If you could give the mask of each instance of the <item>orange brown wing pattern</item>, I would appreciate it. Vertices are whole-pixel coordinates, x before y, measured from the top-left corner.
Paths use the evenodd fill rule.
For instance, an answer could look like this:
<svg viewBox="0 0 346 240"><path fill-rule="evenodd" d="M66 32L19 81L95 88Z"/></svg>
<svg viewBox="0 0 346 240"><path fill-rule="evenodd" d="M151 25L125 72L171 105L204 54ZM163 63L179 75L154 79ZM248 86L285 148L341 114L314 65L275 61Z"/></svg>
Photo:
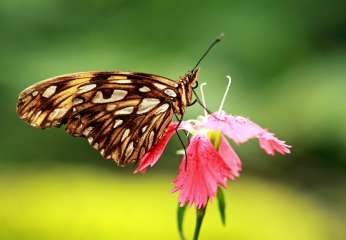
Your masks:
<svg viewBox="0 0 346 240"><path fill-rule="evenodd" d="M87 138L89 143L107 159L112 159L120 165L138 161L150 148L160 140L172 118L174 113L173 105L177 101L176 82L159 76L139 73L115 72L98 72L96 73L83 73L67 75L51 79L34 85L21 93L17 107L18 114L31 125L42 128L61 125L67 123L66 129L71 135Z"/></svg>
<svg viewBox="0 0 346 240"><path fill-rule="evenodd" d="M65 75L52 78L33 85L21 92L18 99L17 108L17 114L26 122L35 127L41 128L54 127L58 127L65 123L70 113L72 105L72 100L80 85L89 82L93 75L89 73L75 73L77 74Z"/></svg>

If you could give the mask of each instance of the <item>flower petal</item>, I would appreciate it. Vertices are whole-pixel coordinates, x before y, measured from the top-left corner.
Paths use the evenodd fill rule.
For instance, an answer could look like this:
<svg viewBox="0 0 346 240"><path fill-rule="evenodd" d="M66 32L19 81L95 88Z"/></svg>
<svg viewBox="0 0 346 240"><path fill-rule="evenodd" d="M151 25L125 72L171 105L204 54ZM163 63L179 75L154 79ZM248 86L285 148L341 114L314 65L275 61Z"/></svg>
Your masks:
<svg viewBox="0 0 346 240"><path fill-rule="evenodd" d="M198 120L185 120L187 121L182 121L179 127L179 129L182 129L187 131L193 134L195 133L201 129L200 125L200 121Z"/></svg>
<svg viewBox="0 0 346 240"><path fill-rule="evenodd" d="M191 138L190 143L187 149L187 162L185 156L180 164L178 175L174 181L175 186L172 192L180 191L179 201L182 206L187 203L191 205L195 204L197 208L205 207L209 199L215 197L218 187L221 186L225 187L227 179L233 179L232 171L230 167L212 145L207 137L203 135L196 135Z"/></svg>
<svg viewBox="0 0 346 240"><path fill-rule="evenodd" d="M228 115L224 113L219 114L214 112L211 116L210 114L203 125L211 129L215 129L220 130L227 136L233 140L238 144L243 143L247 141L252 138L257 137L263 130L262 128L245 117Z"/></svg>
<svg viewBox="0 0 346 240"><path fill-rule="evenodd" d="M232 171L233 175L237 177L240 175L240 171L242 170L242 164L240 159L236 153L230 145L227 140L223 135L221 138L221 140L219 150L219 152L221 156L228 165Z"/></svg>
<svg viewBox="0 0 346 240"><path fill-rule="evenodd" d="M266 131L262 133L261 133L259 137L259 140L260 146L266 153L270 155L274 155L276 151L283 155L288 153L289 155L291 146L286 144L285 141L282 141L275 137L274 134L273 134Z"/></svg>
<svg viewBox="0 0 346 240"><path fill-rule="evenodd" d="M238 144L243 143L247 141L252 138L258 138L260 142L260 147L265 150L266 153L270 155L274 155L276 151L282 154L290 153L289 147L291 147L284 142L275 137L274 134L269 132L250 120L244 117L240 116L236 116L228 115L224 113L214 113L203 120L201 127L208 128L212 130L220 130L228 137L235 141L234 142Z"/></svg>
<svg viewBox="0 0 346 240"><path fill-rule="evenodd" d="M145 154L140 160L138 165L134 173L139 173L137 172L144 173L150 165L151 168L157 161L158 161L164 150L170 139L174 134L177 126L177 123L172 122L168 127L165 133L160 141L150 149L150 151Z"/></svg>

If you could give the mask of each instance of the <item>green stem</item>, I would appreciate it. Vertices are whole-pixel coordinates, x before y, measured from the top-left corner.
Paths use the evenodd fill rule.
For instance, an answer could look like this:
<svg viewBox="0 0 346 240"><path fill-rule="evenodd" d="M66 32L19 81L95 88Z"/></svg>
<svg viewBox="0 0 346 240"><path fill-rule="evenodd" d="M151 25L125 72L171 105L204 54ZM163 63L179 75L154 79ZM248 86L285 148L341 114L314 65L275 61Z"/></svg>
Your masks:
<svg viewBox="0 0 346 240"><path fill-rule="evenodd" d="M224 226L226 223L225 206L225 199L224 195L223 190L219 187L217 191L217 199L219 211L222 223Z"/></svg>
<svg viewBox="0 0 346 240"><path fill-rule="evenodd" d="M177 220L178 230L180 237L181 240L185 240L185 238L183 230L183 222L185 214L186 206L186 205L182 207L178 204L177 215Z"/></svg>
<svg viewBox="0 0 346 240"><path fill-rule="evenodd" d="M196 224L194 233L193 240L198 240L199 235L201 228L202 223L205 215L206 207L203 208L197 209L196 210Z"/></svg>

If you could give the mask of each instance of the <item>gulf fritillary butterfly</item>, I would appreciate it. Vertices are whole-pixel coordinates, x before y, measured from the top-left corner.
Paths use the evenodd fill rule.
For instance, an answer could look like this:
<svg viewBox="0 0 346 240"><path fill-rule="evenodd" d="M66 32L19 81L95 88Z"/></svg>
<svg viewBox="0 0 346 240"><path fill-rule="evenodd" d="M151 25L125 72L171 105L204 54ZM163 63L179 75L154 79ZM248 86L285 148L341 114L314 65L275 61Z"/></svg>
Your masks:
<svg viewBox="0 0 346 240"><path fill-rule="evenodd" d="M89 144L105 158L114 160L120 166L136 162L157 143L158 143L165 132L174 115L180 115L181 119L186 109L192 102L193 89L196 84L199 70L198 65L209 51L222 38L217 38L209 47L192 70L176 81L157 75L143 73L114 71L104 72L85 72L69 74L55 77L42 81L27 88L18 95L17 112L20 118L34 127L40 128L59 127L66 124L66 131L73 136L87 138Z"/></svg>

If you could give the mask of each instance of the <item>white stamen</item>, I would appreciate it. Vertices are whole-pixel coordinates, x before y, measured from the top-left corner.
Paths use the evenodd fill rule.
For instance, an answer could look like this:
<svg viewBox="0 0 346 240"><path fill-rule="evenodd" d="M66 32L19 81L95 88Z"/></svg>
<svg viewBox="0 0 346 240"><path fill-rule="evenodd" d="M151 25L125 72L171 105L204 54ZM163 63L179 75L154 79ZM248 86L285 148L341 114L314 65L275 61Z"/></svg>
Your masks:
<svg viewBox="0 0 346 240"><path fill-rule="evenodd" d="M203 110L204 108L204 113L206 117L208 114L207 109L206 111L207 107L205 99L203 87L208 84L204 82L204 83L201 84L200 88L202 100L202 103L204 107Z"/></svg>
<svg viewBox="0 0 346 240"><path fill-rule="evenodd" d="M223 97L219 108L218 113L221 114L226 98L227 95L229 91L231 84L232 81L230 76L228 75L227 74L228 84L226 90Z"/></svg>

